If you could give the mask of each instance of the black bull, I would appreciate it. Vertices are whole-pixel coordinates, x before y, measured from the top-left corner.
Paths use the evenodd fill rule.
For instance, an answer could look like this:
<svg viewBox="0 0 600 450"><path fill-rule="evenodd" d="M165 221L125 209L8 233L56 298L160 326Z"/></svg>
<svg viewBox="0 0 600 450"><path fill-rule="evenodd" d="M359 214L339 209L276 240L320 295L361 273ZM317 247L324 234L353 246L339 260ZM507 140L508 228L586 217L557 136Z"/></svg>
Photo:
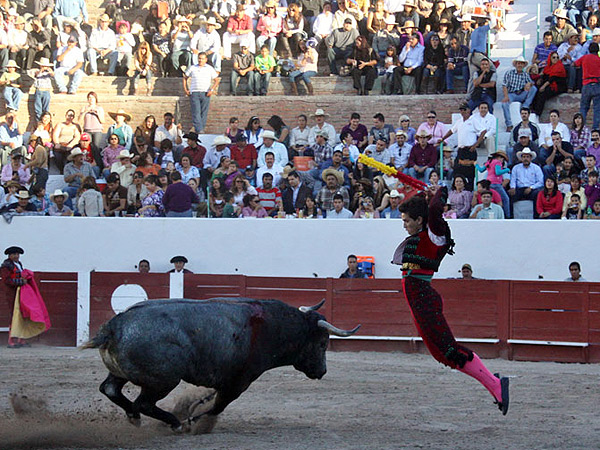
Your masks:
<svg viewBox="0 0 600 450"><path fill-rule="evenodd" d="M203 301L179 299L175 300L154 300L136 304L105 323L94 338L82 348L99 348L102 359L110 373L99 390L124 410L132 423L139 423L140 413L162 421L177 429L181 427L180 421L172 414L157 407L155 403L168 395L181 381L217 390L214 406L204 414L216 416L238 397L264 372L273 368L290 365L313 379L320 379L326 372L326 352L330 334L349 336L357 331L360 325L349 331L339 329L330 324L316 311L325 301L311 307L294 308L278 300L268 300L216 298ZM122 388L128 382L141 386L141 392L133 403L122 394Z"/></svg>

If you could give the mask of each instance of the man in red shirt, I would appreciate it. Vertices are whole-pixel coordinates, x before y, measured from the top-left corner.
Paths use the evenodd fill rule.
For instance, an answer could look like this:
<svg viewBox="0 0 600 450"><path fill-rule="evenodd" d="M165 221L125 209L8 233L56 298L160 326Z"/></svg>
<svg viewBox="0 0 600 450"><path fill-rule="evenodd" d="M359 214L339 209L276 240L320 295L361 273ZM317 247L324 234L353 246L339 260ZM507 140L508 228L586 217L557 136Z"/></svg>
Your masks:
<svg viewBox="0 0 600 450"><path fill-rule="evenodd" d="M424 179L427 183L430 173L433 171L438 158L436 150L428 141L431 136L426 130L421 130L416 135L416 139L417 141L413 147L410 154L407 167L409 175L414 178L419 178Z"/></svg>
<svg viewBox="0 0 600 450"><path fill-rule="evenodd" d="M577 67L582 67L583 81L583 85L581 93L580 108L580 112L583 116L584 124L591 104L593 100L593 125L592 129L597 129L600 125L600 58L598 55L600 48L597 43L592 42L589 47L589 54L582 56L572 64Z"/></svg>
<svg viewBox="0 0 600 450"><path fill-rule="evenodd" d="M188 146L184 148L182 154L186 154L190 155L192 159L191 164L199 169L203 169L204 166L203 161L206 154L206 148L200 145L201 141L198 134L192 131L182 136L185 139L187 139Z"/></svg>
<svg viewBox="0 0 600 450"><path fill-rule="evenodd" d="M235 144L230 147L230 151L231 159L237 162L239 167L246 167L251 166L256 169L257 161L257 152L255 146L252 144L247 144L247 139L244 133L242 133L237 136Z"/></svg>
<svg viewBox="0 0 600 450"><path fill-rule="evenodd" d="M281 192L279 188L272 185L273 181L273 175L268 172L264 172L262 179L262 186L256 189L260 199L260 203L265 209L270 216L276 215L278 211L283 209L282 198Z"/></svg>
<svg viewBox="0 0 600 450"><path fill-rule="evenodd" d="M238 4L237 8L234 14L228 18L227 30L223 35L223 55L224 59L231 59L231 43L245 44L252 54L256 53L255 37L253 31L253 25L252 20L249 16L245 14L245 9L243 4Z"/></svg>

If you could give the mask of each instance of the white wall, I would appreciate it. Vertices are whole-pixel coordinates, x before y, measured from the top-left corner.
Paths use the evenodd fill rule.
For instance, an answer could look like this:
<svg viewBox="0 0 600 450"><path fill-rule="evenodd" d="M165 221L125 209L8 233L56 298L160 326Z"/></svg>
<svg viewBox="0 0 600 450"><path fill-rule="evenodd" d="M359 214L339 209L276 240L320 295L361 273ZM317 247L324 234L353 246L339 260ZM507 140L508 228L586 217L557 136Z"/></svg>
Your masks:
<svg viewBox="0 0 600 450"><path fill-rule="evenodd" d="M190 261L188 268L196 273L235 274L262 276L337 277L346 267L346 255L351 254L375 256L377 278L398 278L399 268L390 263L395 247L407 236L400 220L385 219L373 220L227 219L192 219L15 217L10 225L0 218L0 251L11 245L21 245L25 250L22 260L28 269L43 271L134 271L138 261L143 258L150 260L152 271L163 272L172 268L168 261L173 255L184 254ZM438 277L457 277L461 265L466 262L472 264L476 278L537 280L540 274L547 280L562 280L568 276L568 263L574 260L581 262L583 276L590 281L600 280L600 266L597 262L600 251L600 224L595 221L491 221L455 220L450 223L456 243L456 255L444 259Z"/></svg>

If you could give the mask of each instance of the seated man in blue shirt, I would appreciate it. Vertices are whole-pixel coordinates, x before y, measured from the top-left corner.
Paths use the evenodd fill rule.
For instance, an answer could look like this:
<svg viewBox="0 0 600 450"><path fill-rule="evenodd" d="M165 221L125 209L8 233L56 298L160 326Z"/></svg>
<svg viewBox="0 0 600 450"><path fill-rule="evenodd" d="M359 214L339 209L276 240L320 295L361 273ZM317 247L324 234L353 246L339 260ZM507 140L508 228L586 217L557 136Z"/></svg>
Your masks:
<svg viewBox="0 0 600 450"><path fill-rule="evenodd" d="M404 195L399 193L395 188L389 193L390 206L384 209L380 215L380 218L384 218L401 219L401 212L399 211L399 207L404 198Z"/></svg>
<svg viewBox="0 0 600 450"><path fill-rule="evenodd" d="M525 148L521 151L517 152L517 157L521 162L513 167L511 174L510 187L508 193L511 198L511 205L520 200L529 200L536 202L538 193L544 185L544 178L542 170L538 165L531 162L538 156L530 148Z"/></svg>
<svg viewBox="0 0 600 450"><path fill-rule="evenodd" d="M419 43L419 35L413 33L399 55L399 61L401 65L395 68L393 74L393 93L398 94L411 95L420 93L420 86L423 68L424 46ZM409 83L403 79L409 77L413 78L415 82Z"/></svg>

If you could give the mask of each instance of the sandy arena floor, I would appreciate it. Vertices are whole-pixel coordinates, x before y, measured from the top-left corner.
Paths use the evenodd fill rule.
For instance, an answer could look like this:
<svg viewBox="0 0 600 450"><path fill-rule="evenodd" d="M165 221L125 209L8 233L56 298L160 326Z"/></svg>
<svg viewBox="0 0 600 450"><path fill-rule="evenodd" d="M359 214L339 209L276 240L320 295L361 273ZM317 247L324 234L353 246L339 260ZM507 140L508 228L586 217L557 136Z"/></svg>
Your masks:
<svg viewBox="0 0 600 450"><path fill-rule="evenodd" d="M328 353L328 374L321 381L312 381L290 367L277 369L266 373L222 413L212 433L201 435L175 435L152 419L142 416L142 428L135 428L126 421L124 413L99 393L98 386L107 374L96 350L36 347L18 350L0 349L0 449L60 448L211 449L389 449L413 448L480 449L585 449L600 448L600 418L598 408L600 378L598 365L511 362L503 360L486 360L489 368L511 377L511 406L508 416L503 417L493 404L491 396L474 380L458 372L445 368L426 355L410 355L398 353ZM17 392L24 411L16 416L8 397Z"/></svg>

